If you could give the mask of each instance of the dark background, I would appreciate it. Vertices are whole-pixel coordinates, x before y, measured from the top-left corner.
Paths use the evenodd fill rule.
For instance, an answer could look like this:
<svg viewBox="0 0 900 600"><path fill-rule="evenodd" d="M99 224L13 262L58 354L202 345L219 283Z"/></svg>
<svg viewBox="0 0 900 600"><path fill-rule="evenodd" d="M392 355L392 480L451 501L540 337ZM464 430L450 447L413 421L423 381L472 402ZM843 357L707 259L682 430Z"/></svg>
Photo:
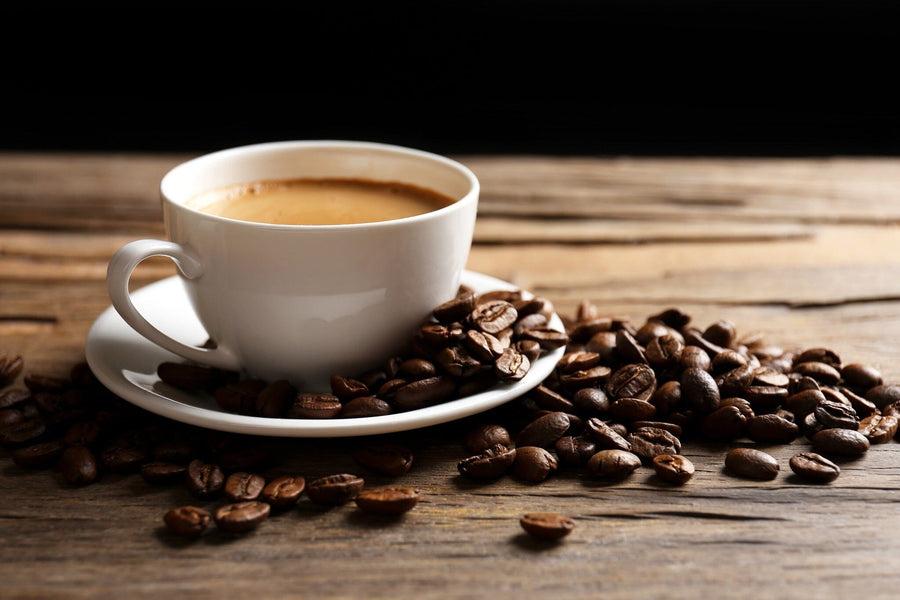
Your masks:
<svg viewBox="0 0 900 600"><path fill-rule="evenodd" d="M643 1L422 2L413 3L329 3L327 7L246 5L185 6L160 4L123 8L53 10L40 7L4 9L6 70L0 150L184 151L198 153L241 144L290 139L359 139L403 144L444 153L475 153L798 156L900 154L900 103L894 90L898 72L897 16L890 3Z"/></svg>

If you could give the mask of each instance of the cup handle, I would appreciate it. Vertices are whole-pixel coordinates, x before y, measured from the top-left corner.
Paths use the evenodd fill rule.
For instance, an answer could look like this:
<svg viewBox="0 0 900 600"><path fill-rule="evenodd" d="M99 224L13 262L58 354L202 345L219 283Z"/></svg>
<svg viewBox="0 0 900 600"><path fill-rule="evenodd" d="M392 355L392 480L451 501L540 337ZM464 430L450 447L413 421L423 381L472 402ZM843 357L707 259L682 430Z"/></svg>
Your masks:
<svg viewBox="0 0 900 600"><path fill-rule="evenodd" d="M125 322L141 335L161 347L192 361L215 367L231 370L240 370L239 362L231 351L221 346L209 349L186 345L170 337L151 324L137 309L133 303L129 291L129 281L132 273L139 263L152 256L164 256L173 260L183 276L189 279L195 279L203 275L203 266L193 253L177 243L152 239L143 239L128 243L115 253L109 263L107 271L107 287L113 305Z"/></svg>

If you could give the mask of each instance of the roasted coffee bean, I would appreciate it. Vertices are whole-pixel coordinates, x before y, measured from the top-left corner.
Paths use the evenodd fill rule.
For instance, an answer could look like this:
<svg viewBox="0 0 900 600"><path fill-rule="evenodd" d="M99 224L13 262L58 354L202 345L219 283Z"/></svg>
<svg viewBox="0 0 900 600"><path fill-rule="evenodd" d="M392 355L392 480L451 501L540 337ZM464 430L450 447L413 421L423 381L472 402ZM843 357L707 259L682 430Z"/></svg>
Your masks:
<svg viewBox="0 0 900 600"><path fill-rule="evenodd" d="M795 423L775 414L765 414L756 416L747 420L746 429L746 434L752 440L761 443L767 443L788 444L796 438L799 434L799 427Z"/></svg>
<svg viewBox="0 0 900 600"><path fill-rule="evenodd" d="M395 444L375 444L361 447L354 451L352 456L357 463L377 473L392 477L396 477L408 472L413 464L413 453L409 448Z"/></svg>
<svg viewBox="0 0 900 600"><path fill-rule="evenodd" d="M732 474L740 477L763 480L771 480L778 476L779 465L776 459L768 453L752 448L736 448L728 452L725 459L725 467Z"/></svg>
<svg viewBox="0 0 900 600"><path fill-rule="evenodd" d="M727 349L713 356L710 367L711 373L716 374L726 373L735 369L748 366L748 360L741 354L734 350Z"/></svg>
<svg viewBox="0 0 900 600"><path fill-rule="evenodd" d="M785 409L792 411L796 416L804 416L813 412L818 404L826 400L825 395L817 388L815 389L807 389L793 394L787 397L784 402Z"/></svg>
<svg viewBox="0 0 900 600"><path fill-rule="evenodd" d="M28 389L33 393L43 392L52 393L63 393L69 386L71 382L64 378L46 374L30 373L23 378L23 382Z"/></svg>
<svg viewBox="0 0 900 600"><path fill-rule="evenodd" d="M67 431L63 438L63 443L67 446L82 445L90 447L94 447L100 442L103 432L100 424L95 421L85 421L72 424Z"/></svg>
<svg viewBox="0 0 900 600"><path fill-rule="evenodd" d="M736 337L736 329L735 324L727 320L719 320L706 328L703 332L701 337L717 345L726 348L732 345Z"/></svg>
<svg viewBox="0 0 900 600"><path fill-rule="evenodd" d="M24 367L24 361L22 357L17 355L15 356L8 354L0 353L0 388L4 387L13 383L22 371Z"/></svg>
<svg viewBox="0 0 900 600"><path fill-rule="evenodd" d="M671 329L661 322L656 320L648 319L634 334L635 340L642 346L646 348L649 343L662 336L670 333Z"/></svg>
<svg viewBox="0 0 900 600"><path fill-rule="evenodd" d="M235 472L228 476L224 485L224 494L227 499L232 502L242 502L256 500L260 495L265 485L265 480L261 475L245 472Z"/></svg>
<svg viewBox="0 0 900 600"><path fill-rule="evenodd" d="M148 483L155 485L170 485L179 483L184 481L187 471L187 467L183 464L158 461L152 461L141 464L140 472L143 479Z"/></svg>
<svg viewBox="0 0 900 600"><path fill-rule="evenodd" d="M402 378L394 378L386 381L379 387L376 397L390 401L395 397L396 391L410 383L410 380Z"/></svg>
<svg viewBox="0 0 900 600"><path fill-rule="evenodd" d="M269 418L277 418L284 417L293 400L297 395L297 389L288 381L283 379L277 380L265 386L256 397L254 403L254 410L257 415Z"/></svg>
<svg viewBox="0 0 900 600"><path fill-rule="evenodd" d="M746 429L748 418L737 406L732 405L721 406L702 418L700 425L700 431L706 439L719 442L731 441L743 435Z"/></svg>
<svg viewBox="0 0 900 600"><path fill-rule="evenodd" d="M750 403L745 399L737 397L729 397L721 399L719 406L720 408L726 406L733 406L739 409L742 414L748 419L754 417L755 413Z"/></svg>
<svg viewBox="0 0 900 600"><path fill-rule="evenodd" d="M688 459L681 455L660 454L653 458L653 467L656 474L659 478L666 482L680 485L685 483L693 477L695 470L693 463Z"/></svg>
<svg viewBox="0 0 900 600"><path fill-rule="evenodd" d="M900 418L900 401L886 405L882 410L882 414L886 416L892 416Z"/></svg>
<svg viewBox="0 0 900 600"><path fill-rule="evenodd" d="M343 407L338 397L332 394L320 393L301 393L294 399L289 408L287 414L288 418L301 419L326 419L333 418L339 415Z"/></svg>
<svg viewBox="0 0 900 600"><path fill-rule="evenodd" d="M166 513L163 518L165 525L169 530L178 535L187 538L195 538L200 536L206 529L211 521L212 517L210 513L203 509L192 506L183 506L171 510Z"/></svg>
<svg viewBox="0 0 900 600"><path fill-rule="evenodd" d="M529 314L523 317L521 311L517 305L517 311L520 317L513 326L513 332L516 337L520 337L524 332L530 329L534 329L547 327L549 322L546 316L541 313L535 313Z"/></svg>
<svg viewBox="0 0 900 600"><path fill-rule="evenodd" d="M592 418L585 422L585 435L594 440L600 449L617 449L627 451L631 451L631 444L627 440L623 434L617 431L599 418Z"/></svg>
<svg viewBox="0 0 900 600"><path fill-rule="evenodd" d="M849 404L849 401L845 404L832 400L826 398L816 406L813 412L817 420L822 424L824 429L837 428L843 428L856 430L859 426L859 417Z"/></svg>
<svg viewBox="0 0 900 600"><path fill-rule="evenodd" d="M473 310L467 315L467 321L471 327L487 333L495 334L513 325L517 319L518 314L513 304L504 300L488 300L477 304Z"/></svg>
<svg viewBox="0 0 900 600"><path fill-rule="evenodd" d="M896 435L898 428L898 419L893 416L887 416L878 414L874 414L860 421L858 431L861 433L869 440L870 444L880 444L889 442Z"/></svg>
<svg viewBox="0 0 900 600"><path fill-rule="evenodd" d="M782 387L787 388L790 384L791 380L789 376L784 373L774 370L769 367L757 367L754 372L753 385Z"/></svg>
<svg viewBox="0 0 900 600"><path fill-rule="evenodd" d="M725 348L703 337L702 333L695 328L686 328L683 332L686 346L693 346L701 348L706 353L710 359L720 352L726 349Z"/></svg>
<svg viewBox="0 0 900 600"><path fill-rule="evenodd" d="M531 367L529 359L513 348L505 348L500 357L497 358L494 364L494 372L499 379L503 381L518 381L525 377Z"/></svg>
<svg viewBox="0 0 900 600"><path fill-rule="evenodd" d="M795 455L790 459L789 464L790 468L798 477L814 483L828 483L835 480L840 474L840 467L823 456L810 452L803 452Z"/></svg>
<svg viewBox="0 0 900 600"><path fill-rule="evenodd" d="M883 378L881 372L873 366L856 363L852 363L842 367L840 372L841 378L845 384L851 387L866 390L883 384Z"/></svg>
<svg viewBox="0 0 900 600"><path fill-rule="evenodd" d="M545 315L549 315L553 313L553 306L549 299L539 296L535 296L531 298L522 298L512 302L516 309L520 320L525 317L537 314Z"/></svg>
<svg viewBox="0 0 900 600"><path fill-rule="evenodd" d="M577 371L563 374L559 376L559 381L561 385L568 390L576 390L585 388L589 388L601 385L608 380L611 372L610 368L603 365L598 365L587 370Z"/></svg>
<svg viewBox="0 0 900 600"><path fill-rule="evenodd" d="M694 345L686 345L681 355L680 363L681 369L697 368L708 371L711 366L711 359L709 355L704 349Z"/></svg>
<svg viewBox="0 0 900 600"><path fill-rule="evenodd" d="M402 386L394 392L394 406L401 411L413 410L430 406L444 402L452 397L456 389L456 381L450 376L436 376L414 381Z"/></svg>
<svg viewBox="0 0 900 600"><path fill-rule="evenodd" d="M561 373L571 373L588 370L600 364L600 355L596 353L580 350L576 351L568 352L557 362L556 367L557 371Z"/></svg>
<svg viewBox="0 0 900 600"><path fill-rule="evenodd" d="M606 394L602 389L595 387L586 387L578 390L572 396L572 404L579 410L586 414L587 416L606 413L609 409L610 403Z"/></svg>
<svg viewBox="0 0 900 600"><path fill-rule="evenodd" d="M821 384L826 385L835 385L839 383L841 379L841 375L837 368L825 363L814 361L807 361L794 365L792 372L812 378Z"/></svg>
<svg viewBox="0 0 900 600"><path fill-rule="evenodd" d="M622 363L648 364L644 349L629 331L623 329L616 331L616 353Z"/></svg>
<svg viewBox="0 0 900 600"><path fill-rule="evenodd" d="M538 446L544 448L552 448L557 440L565 435L571 424L570 417L565 413L556 411L548 413L532 422L523 428L516 437L516 446Z"/></svg>
<svg viewBox="0 0 900 600"><path fill-rule="evenodd" d="M537 405L541 408L550 411L557 411L571 413L576 412L576 407L574 403L555 391L543 385L539 385L533 390L532 395Z"/></svg>
<svg viewBox="0 0 900 600"><path fill-rule="evenodd" d="M284 475L276 478L266 484L261 493L259 499L267 503L275 510L284 510L296 504L301 496L306 487L305 477L297 476Z"/></svg>
<svg viewBox="0 0 900 600"><path fill-rule="evenodd" d="M583 466L598 450L596 443L589 439L579 436L564 436L558 440L554 446L560 464L571 466Z"/></svg>
<svg viewBox="0 0 900 600"><path fill-rule="evenodd" d="M243 501L220 506L214 511L213 517L217 527L224 531L232 533L244 533L255 529L268 518L271 508L269 504L259 501Z"/></svg>
<svg viewBox="0 0 900 600"><path fill-rule="evenodd" d="M455 325L445 325L433 323L428 323L421 326L419 330L419 335L426 345L436 348L444 348L452 345L461 339L466 334L462 328Z"/></svg>
<svg viewBox="0 0 900 600"><path fill-rule="evenodd" d="M342 505L355 498L363 488L365 483L363 478L352 474L337 474L318 478L308 483L306 490L308 496L315 504L330 505Z"/></svg>
<svg viewBox="0 0 900 600"><path fill-rule="evenodd" d="M480 426L468 434L465 439L465 447L471 453L476 454L499 444L508 447L511 445L511 440L508 430L500 425L490 424Z"/></svg>
<svg viewBox="0 0 900 600"><path fill-rule="evenodd" d="M218 369L203 365L188 363L167 361L159 364L157 368L157 374L161 381L179 389L190 391L211 391L224 384L225 379L222 372Z"/></svg>
<svg viewBox="0 0 900 600"><path fill-rule="evenodd" d="M834 368L841 369L841 358L833 351L826 348L817 347L805 350L793 357L792 361L794 366L807 362L818 362L826 364Z"/></svg>
<svg viewBox="0 0 900 600"><path fill-rule="evenodd" d="M46 441L12 450L11 455L13 461L17 466L30 469L42 469L51 467L55 465L65 448L64 444L59 440Z"/></svg>
<svg viewBox="0 0 900 600"><path fill-rule="evenodd" d="M643 364L628 364L615 371L610 377L605 390L612 400L626 397L644 400L649 400L655 391L657 383L653 369Z"/></svg>
<svg viewBox="0 0 900 600"><path fill-rule="evenodd" d="M500 443L477 454L464 459L458 463L457 468L461 475L474 479L496 479L505 474L513 465L516 455L516 451Z"/></svg>
<svg viewBox="0 0 900 600"><path fill-rule="evenodd" d="M565 537L571 533L575 526L575 522L571 518L554 513L541 512L525 514L520 520L520 525L525 532L534 537L543 540L558 540Z"/></svg>
<svg viewBox="0 0 900 600"><path fill-rule="evenodd" d="M222 470L218 465L211 463L207 463L199 459L195 459L189 463L185 479L187 488L191 494L200 499L210 499L219 496L222 492L225 481L225 476Z"/></svg>
<svg viewBox="0 0 900 600"><path fill-rule="evenodd" d="M651 419L656 413L656 407L648 401L635 398L620 398L611 403L609 411L612 416L618 420L629 422Z"/></svg>
<svg viewBox="0 0 900 600"><path fill-rule="evenodd" d="M437 369L431 361L420 358L410 358L399 363L397 372L397 376L412 381L420 380L434 377L437 373Z"/></svg>
<svg viewBox="0 0 900 600"><path fill-rule="evenodd" d="M450 347L440 350L436 356L436 363L447 373L455 377L468 377L477 373L482 370L483 366L478 360L474 358L462 347Z"/></svg>
<svg viewBox="0 0 900 600"><path fill-rule="evenodd" d="M500 341L492 334L473 329L466 331L464 342L465 347L473 358L485 364L491 364L503 353L504 348Z"/></svg>
<svg viewBox="0 0 900 600"><path fill-rule="evenodd" d="M863 434L856 430L840 428L829 428L816 432L810 439L814 449L823 454L830 455L859 456L867 452L870 446L870 442Z"/></svg>
<svg viewBox="0 0 900 600"><path fill-rule="evenodd" d="M679 381L667 381L658 387L651 397L650 402L657 408L657 412L662 415L667 415L680 409L682 404L681 386Z"/></svg>
<svg viewBox="0 0 900 600"><path fill-rule="evenodd" d="M683 328L691 321L691 317L678 308L670 308L649 317L648 320L658 321L663 323L672 329L679 330Z"/></svg>
<svg viewBox="0 0 900 600"><path fill-rule="evenodd" d="M418 489L411 487L387 487L361 491L354 500L359 509L368 513L387 515L399 515L410 511L417 505L420 499L420 493Z"/></svg>
<svg viewBox="0 0 900 600"><path fill-rule="evenodd" d="M157 461L181 464L188 464L198 453L197 447L199 443L188 436L179 436L174 439L169 439L161 440L154 445L151 452L153 460Z"/></svg>
<svg viewBox="0 0 900 600"><path fill-rule="evenodd" d="M628 435L626 439L631 445L631 451L642 459L649 462L656 456L662 454L679 454L681 451L681 444L678 438L667 431L661 429L649 427L644 427L634 431Z"/></svg>
<svg viewBox="0 0 900 600"><path fill-rule="evenodd" d="M687 407L702 414L710 413L717 408L721 399L718 386L711 374L704 370L697 368L688 368L683 371L680 379L682 400Z"/></svg>
<svg viewBox="0 0 900 600"><path fill-rule="evenodd" d="M614 449L608 449L599 451L588 460L587 467L589 473L596 477L615 479L624 479L641 466L641 459L633 453L624 450Z"/></svg>
<svg viewBox="0 0 900 600"><path fill-rule="evenodd" d="M680 439L683 433L683 427L675 423L672 423L660 421L634 421L629 425L636 430L645 427L657 428L662 429L667 431L677 438Z"/></svg>
<svg viewBox="0 0 900 600"><path fill-rule="evenodd" d="M229 412L243 414L251 414L255 411L256 403L256 399L260 392L266 387L266 383L257 379L248 379L217 387L213 394L215 400L222 409Z"/></svg>
<svg viewBox="0 0 900 600"><path fill-rule="evenodd" d="M601 358L601 362L605 364L611 364L614 360L616 356L615 346L616 342L616 336L614 332L608 331L599 331L589 338L585 346L586 350L599 354ZM577 335L573 332L573 338Z"/></svg>
<svg viewBox="0 0 900 600"><path fill-rule="evenodd" d="M339 416L345 418L359 418L388 415L392 413L392 409L389 403L381 399L374 396L364 396L352 399L342 406Z"/></svg>
<svg viewBox="0 0 900 600"><path fill-rule="evenodd" d="M852 408L861 419L870 416L879 412L879 410L872 402L857 394L848 388L842 386L838 390L849 402Z"/></svg>
<svg viewBox="0 0 900 600"><path fill-rule="evenodd" d="M443 303L434 309L432 313L435 319L441 323L451 323L462 320L467 316L475 309L476 295L471 291L467 291L450 300Z"/></svg>
<svg viewBox="0 0 900 600"><path fill-rule="evenodd" d="M58 466L63 479L67 484L74 485L87 485L96 481L99 476L98 464L95 456L91 450L83 446L72 446L65 449L60 456Z"/></svg>
<svg viewBox="0 0 900 600"><path fill-rule="evenodd" d="M0 409L5 409L17 406L32 398L31 397L31 393L28 389L12 388L11 389L0 391Z"/></svg>
<svg viewBox="0 0 900 600"><path fill-rule="evenodd" d="M882 409L886 406L893 403L900 402L900 385L884 384L869 389L865 394L865 398L874 404L877 408Z"/></svg>
<svg viewBox="0 0 900 600"><path fill-rule="evenodd" d="M775 386L750 386L741 391L741 396L748 400L754 408L754 410L760 414L773 411L783 404L789 393L786 388Z"/></svg>
<svg viewBox="0 0 900 600"><path fill-rule="evenodd" d="M139 443L135 443L131 440L123 440L113 441L109 446L104 449L100 455L100 460L104 470L113 473L130 473L137 472L143 463L150 459L149 449Z"/></svg>
<svg viewBox="0 0 900 600"><path fill-rule="evenodd" d="M522 340L537 342L543 350L551 351L564 346L568 343L569 339L567 334L552 327L547 326L532 328L522 332L520 336Z"/></svg>
<svg viewBox="0 0 900 600"><path fill-rule="evenodd" d="M825 428L816 418L814 413L809 413L801 420L800 427L802 434L809 439L816 433Z"/></svg>
<svg viewBox="0 0 900 600"><path fill-rule="evenodd" d="M649 341L646 347L645 354L648 363L655 369L669 369L678 366L685 347L683 341L674 335L668 333Z"/></svg>
<svg viewBox="0 0 900 600"><path fill-rule="evenodd" d="M543 481L558 469L558 461L550 452L543 448L535 446L517 446L515 460L512 467L512 475L520 480L532 483L538 483Z"/></svg>
<svg viewBox="0 0 900 600"><path fill-rule="evenodd" d="M513 346L513 348L527 357L532 364L539 359L542 351L541 345L537 342L532 340L518 340Z"/></svg>

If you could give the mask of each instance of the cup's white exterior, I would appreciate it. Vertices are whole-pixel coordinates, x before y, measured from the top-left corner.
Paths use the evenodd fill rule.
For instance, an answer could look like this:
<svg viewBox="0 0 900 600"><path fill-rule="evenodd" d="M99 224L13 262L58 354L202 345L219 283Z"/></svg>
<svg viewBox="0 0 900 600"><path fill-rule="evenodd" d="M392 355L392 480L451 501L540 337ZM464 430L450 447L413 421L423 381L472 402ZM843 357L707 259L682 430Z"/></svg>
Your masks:
<svg viewBox="0 0 900 600"><path fill-rule="evenodd" d="M151 244L110 262L110 292L115 306L133 327L160 345L190 359L242 370L268 380L286 378L304 390L326 390L331 374L354 376L399 352L431 309L454 296L471 247L479 190L478 180L467 168L449 159L415 150L365 142L313 141L270 143L231 149L200 157L176 167L165 176L160 185L167 235L177 250ZM430 213L393 221L335 226L290 226L250 223L214 216L184 206L184 201L199 192L235 183L294 177L348 177L409 183L429 188L458 199L454 204ZM130 313L121 291L123 270L126 284L132 263L152 254L171 255L179 265L191 304L218 349L185 349L177 342L169 346Z"/></svg>

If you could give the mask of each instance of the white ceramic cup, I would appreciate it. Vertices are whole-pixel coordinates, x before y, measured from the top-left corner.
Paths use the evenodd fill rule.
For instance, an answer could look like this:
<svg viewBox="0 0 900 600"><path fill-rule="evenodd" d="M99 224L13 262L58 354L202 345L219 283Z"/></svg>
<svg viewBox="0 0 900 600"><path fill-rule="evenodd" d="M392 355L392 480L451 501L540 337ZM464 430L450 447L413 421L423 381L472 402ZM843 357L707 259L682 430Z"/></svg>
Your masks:
<svg viewBox="0 0 900 600"><path fill-rule="evenodd" d="M165 226L169 240L136 240L119 249L108 265L107 282L112 303L125 321L148 340L188 360L225 369L242 371L269 381L287 379L305 391L326 391L331 374L353 376L375 367L402 350L431 309L455 295L470 251L479 194L479 181L467 167L444 157L412 149L375 143L340 141L296 141L260 144L229 149L202 156L175 167L162 179L160 188ZM201 192L235 183L307 177L359 178L380 181L398 181L431 189L457 199L452 205L424 214L390 221L341 225L280 225L241 221L207 214L186 206L185 201ZM134 268L147 257L167 256L176 263L193 310L217 347L195 347L173 338L178 332L162 332L144 318L134 306L129 293L129 279Z"/></svg>

